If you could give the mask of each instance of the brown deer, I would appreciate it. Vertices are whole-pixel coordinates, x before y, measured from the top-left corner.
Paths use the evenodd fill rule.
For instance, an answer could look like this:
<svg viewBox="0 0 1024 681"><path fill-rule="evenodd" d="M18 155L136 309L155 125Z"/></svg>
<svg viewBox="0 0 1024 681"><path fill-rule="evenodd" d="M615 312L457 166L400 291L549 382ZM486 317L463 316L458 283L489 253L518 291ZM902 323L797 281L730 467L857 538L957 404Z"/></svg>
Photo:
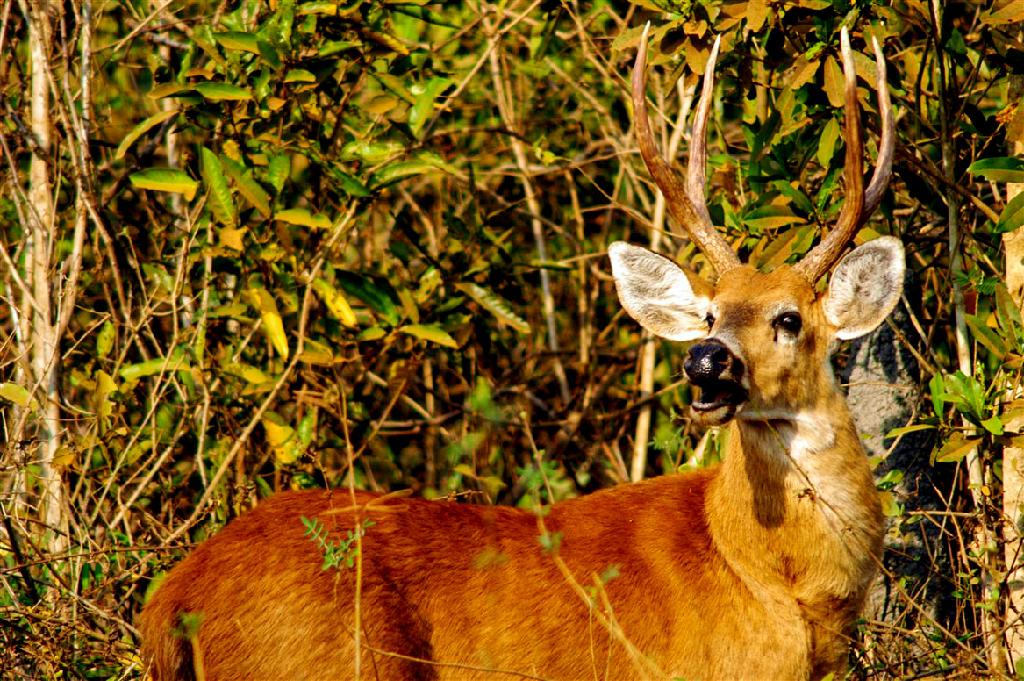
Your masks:
<svg viewBox="0 0 1024 681"><path fill-rule="evenodd" d="M727 426L727 451L721 466L613 488L553 505L543 513L339 491L279 493L228 525L169 573L140 616L145 659L155 679L512 679L809 679L845 669L853 622L878 565L883 527L876 487L845 402L830 369L829 355L837 340L861 336L881 323L900 296L904 269L902 245L892 237L872 240L844 256L822 294L815 287L880 200L890 173L893 127L880 48L875 42L881 133L878 164L866 193L862 183L862 147L852 54L845 28L841 40L845 79L846 199L836 226L799 264L764 273L743 264L714 227L704 201L704 135L711 98L716 43L695 117L687 180L679 179L657 152L645 104L646 31L636 60L633 87L637 139L644 159L678 223L684 225L720 276L714 287L691 277L666 258L622 242L608 251L621 303L642 326L668 340L693 341L683 368L699 391L692 417L706 426ZM330 551L343 551L353 566L323 570L324 550L304 535L303 517L318 519Z"/></svg>

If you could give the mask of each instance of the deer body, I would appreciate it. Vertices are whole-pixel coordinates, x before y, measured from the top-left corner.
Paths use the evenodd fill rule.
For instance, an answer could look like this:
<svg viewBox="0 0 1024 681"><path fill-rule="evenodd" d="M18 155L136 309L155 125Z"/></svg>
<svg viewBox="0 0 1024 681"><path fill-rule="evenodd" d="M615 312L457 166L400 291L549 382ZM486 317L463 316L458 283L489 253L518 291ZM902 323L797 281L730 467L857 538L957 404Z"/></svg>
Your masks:
<svg viewBox="0 0 1024 681"><path fill-rule="evenodd" d="M873 481L852 429L841 401L834 445L813 455L846 474L840 481L857 501L839 511L851 515L839 529L782 450L766 425L738 421L731 426L729 450L721 467L622 486L554 505L542 520L548 533L563 533L558 554L581 585L615 565L618 573L603 586L616 621L631 644L668 676L690 679L799 679L844 668L850 622L859 608L879 551L881 522ZM527 511L398 498L364 507L373 524L365 532L361 603L364 638L363 679L508 679L487 669L515 671L548 679L652 678L601 625L540 545L537 516ZM349 493L312 491L273 496L204 544L171 573L147 607L141 626L158 679L188 678L194 659L188 641L170 631L182 612L203 614L197 642L207 679L253 679L352 678L354 569L322 570L320 549L304 535L300 516L316 517L342 535L353 526ZM435 662L437 666L394 657L389 653ZM359 492L356 504L366 504L375 497Z"/></svg>
<svg viewBox="0 0 1024 681"><path fill-rule="evenodd" d="M167 576L140 616L145 658L157 681L202 676L210 680L350 678L355 674L356 622L360 622L361 678L386 680L538 678L556 680L655 678L716 679L809 679L844 670L853 623L879 560L883 526L872 474L828 359L838 340L857 337L877 327L898 301L903 282L903 248L895 238L882 237L854 249L839 262L825 292L818 293L815 282L835 263L865 216L877 205L888 178L894 134L877 43L879 108L884 120L877 168L866 191L862 185L860 136L852 56L845 28L841 37L847 100L846 200L834 230L800 263L764 273L743 264L713 226L703 199L703 141L717 42L712 52L695 120L687 182L678 180L658 153L648 124L643 82L647 38L644 32L633 80L638 145L677 222L685 226L720 276L710 286L658 254L619 242L608 247L618 296L628 313L648 330L671 341L693 341L683 369L698 392L691 415L698 424L728 429L723 465L616 488L553 505L541 515L513 509L323 491L281 494L265 501L200 546ZM357 567L322 570L322 548L305 536L301 516L318 519L336 542L357 527L366 527ZM199 626L181 626L184 614L197 615Z"/></svg>

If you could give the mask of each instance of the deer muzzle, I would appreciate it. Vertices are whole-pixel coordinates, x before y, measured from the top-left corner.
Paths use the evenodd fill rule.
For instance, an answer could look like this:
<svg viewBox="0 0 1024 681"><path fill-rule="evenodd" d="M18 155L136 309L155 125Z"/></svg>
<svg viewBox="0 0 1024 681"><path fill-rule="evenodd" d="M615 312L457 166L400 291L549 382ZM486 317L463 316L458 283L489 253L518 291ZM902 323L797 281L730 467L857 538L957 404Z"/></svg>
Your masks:
<svg viewBox="0 0 1024 681"><path fill-rule="evenodd" d="M711 425L723 423L734 416L737 408L747 400L747 392L742 383L744 368L743 362L722 341L712 338L697 343L690 348L683 368L692 385L699 389L699 394L690 405L699 420Z"/></svg>

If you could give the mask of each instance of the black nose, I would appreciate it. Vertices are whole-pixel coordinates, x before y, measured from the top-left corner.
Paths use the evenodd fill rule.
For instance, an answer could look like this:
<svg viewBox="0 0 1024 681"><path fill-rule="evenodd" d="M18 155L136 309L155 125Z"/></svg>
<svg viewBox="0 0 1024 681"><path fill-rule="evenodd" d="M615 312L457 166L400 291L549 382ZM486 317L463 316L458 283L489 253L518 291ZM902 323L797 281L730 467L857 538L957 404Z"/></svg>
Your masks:
<svg viewBox="0 0 1024 681"><path fill-rule="evenodd" d="M684 370L688 377L693 381L718 379L732 366L733 362L732 354L724 344L714 339L710 339L701 342L691 347L684 363Z"/></svg>

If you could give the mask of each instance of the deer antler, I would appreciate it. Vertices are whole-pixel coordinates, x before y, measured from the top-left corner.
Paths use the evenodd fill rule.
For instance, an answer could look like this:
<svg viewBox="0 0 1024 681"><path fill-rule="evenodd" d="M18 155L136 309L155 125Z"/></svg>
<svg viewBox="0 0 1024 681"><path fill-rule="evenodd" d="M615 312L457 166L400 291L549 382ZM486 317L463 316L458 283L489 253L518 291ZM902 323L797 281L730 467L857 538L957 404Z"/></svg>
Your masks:
<svg viewBox="0 0 1024 681"><path fill-rule="evenodd" d="M645 77L649 24L643 30L632 78L633 98L636 138L644 161L655 182L665 196L667 206L674 219L689 232L690 236L720 275L740 264L739 258L726 241L714 228L704 198L705 168L705 134L713 87L713 75L721 39L716 40L707 64L701 99L694 117L686 184L684 184L658 151L650 126L645 95Z"/></svg>
<svg viewBox="0 0 1024 681"><path fill-rule="evenodd" d="M794 268L813 283L822 277L839 258L849 241L878 205L890 178L894 144L894 127L886 80L885 66L878 40L873 41L877 64L877 89L882 126L878 162L866 193L863 186L862 165L863 148L856 91L856 77L848 31L844 26L841 32L841 52L845 82L845 134L846 148L845 167L846 199L834 229L810 252Z"/></svg>

